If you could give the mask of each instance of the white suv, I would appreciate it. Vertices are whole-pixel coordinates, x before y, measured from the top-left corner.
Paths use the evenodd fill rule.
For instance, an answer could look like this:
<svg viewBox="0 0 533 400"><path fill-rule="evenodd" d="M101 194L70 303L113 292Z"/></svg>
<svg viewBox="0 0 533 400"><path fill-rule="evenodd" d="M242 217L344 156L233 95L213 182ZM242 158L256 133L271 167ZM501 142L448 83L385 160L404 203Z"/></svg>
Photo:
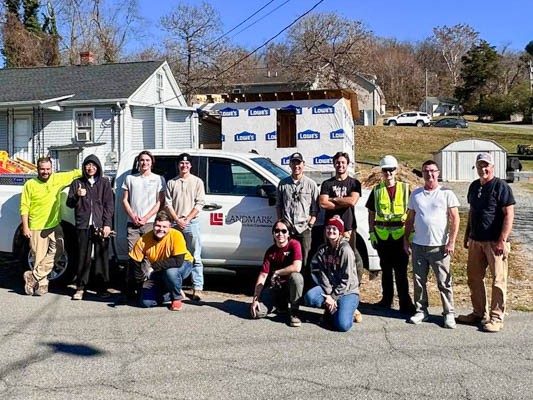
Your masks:
<svg viewBox="0 0 533 400"><path fill-rule="evenodd" d="M387 118L384 121L384 125L394 126L397 125L415 125L419 127L425 126L430 124L431 120L430 116L426 113L422 112L405 112L393 117Z"/></svg>

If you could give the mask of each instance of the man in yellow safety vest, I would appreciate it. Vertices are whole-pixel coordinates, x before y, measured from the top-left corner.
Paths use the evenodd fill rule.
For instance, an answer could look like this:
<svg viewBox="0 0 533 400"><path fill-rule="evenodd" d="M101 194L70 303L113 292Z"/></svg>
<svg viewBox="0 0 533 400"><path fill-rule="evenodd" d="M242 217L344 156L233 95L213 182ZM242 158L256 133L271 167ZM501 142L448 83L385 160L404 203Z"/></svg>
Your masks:
<svg viewBox="0 0 533 400"><path fill-rule="evenodd" d="M366 205L369 211L369 225L370 239L373 246L378 252L382 274L382 299L376 304L389 310L392 306L394 291L393 283L395 279L399 302L400 312L410 316L414 313L415 309L409 293L409 287L407 275L408 256L403 249L403 239L405 231L405 223L407 216L407 208L410 191L408 183L396 181L398 163L396 158L387 154L380 162L382 173L382 181L373 188Z"/></svg>

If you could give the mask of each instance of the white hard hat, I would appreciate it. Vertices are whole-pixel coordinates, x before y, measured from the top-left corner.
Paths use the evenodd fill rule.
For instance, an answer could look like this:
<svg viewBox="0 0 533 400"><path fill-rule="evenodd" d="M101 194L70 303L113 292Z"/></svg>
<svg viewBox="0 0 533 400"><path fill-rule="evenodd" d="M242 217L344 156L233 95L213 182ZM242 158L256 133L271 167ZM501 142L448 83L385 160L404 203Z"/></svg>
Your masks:
<svg viewBox="0 0 533 400"><path fill-rule="evenodd" d="M398 162L396 158L394 156L390 155L387 155L381 159L380 162L380 166L382 169L385 168L397 168L398 166Z"/></svg>

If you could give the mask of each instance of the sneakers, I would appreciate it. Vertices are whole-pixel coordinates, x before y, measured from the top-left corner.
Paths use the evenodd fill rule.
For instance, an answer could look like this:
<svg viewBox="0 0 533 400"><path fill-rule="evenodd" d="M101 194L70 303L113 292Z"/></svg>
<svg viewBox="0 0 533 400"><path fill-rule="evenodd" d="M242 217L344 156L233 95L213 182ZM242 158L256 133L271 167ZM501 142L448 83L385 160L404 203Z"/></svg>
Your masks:
<svg viewBox="0 0 533 400"><path fill-rule="evenodd" d="M296 313L291 313L289 319L289 325L292 327L299 327L302 325L302 321L301 320L297 315Z"/></svg>
<svg viewBox="0 0 533 400"><path fill-rule="evenodd" d="M503 321L495 319L492 319L492 320L488 322L483 325L483 330L486 332L496 333L503 329Z"/></svg>
<svg viewBox="0 0 533 400"><path fill-rule="evenodd" d="M37 282L34 276L33 275L32 271L29 270L24 272L23 276L25 283L24 289L26 294L31 296L35 293L36 285L37 287Z"/></svg>
<svg viewBox="0 0 533 400"><path fill-rule="evenodd" d="M44 285L45 284L38 284L37 287L34 292L34 295L38 296L42 296L48 293L48 284Z"/></svg>
<svg viewBox="0 0 533 400"><path fill-rule="evenodd" d="M481 317L477 315L474 313L469 313L471 314L463 315L459 315L456 319L457 322L462 324L475 325L480 324L480 323L484 325L491 321L486 317Z"/></svg>
<svg viewBox="0 0 533 400"><path fill-rule="evenodd" d="M193 290L193 294L192 292L191 300L196 301L200 301L202 300L201 296L202 294L202 290L194 289Z"/></svg>
<svg viewBox="0 0 533 400"><path fill-rule="evenodd" d="M75 293L73 295L71 299L74 300L82 300L83 298L84 290L82 289L77 289Z"/></svg>
<svg viewBox="0 0 533 400"><path fill-rule="evenodd" d="M356 309L353 316L353 321L357 323L361 323L363 318L361 312L357 309Z"/></svg>
<svg viewBox="0 0 533 400"><path fill-rule="evenodd" d="M182 309L183 305L182 301L180 300L173 300L170 305L169 309L171 310L169 311L179 311Z"/></svg>
<svg viewBox="0 0 533 400"><path fill-rule="evenodd" d="M444 316L444 327L448 329L454 329L456 328L456 324L454 315L453 313L449 313Z"/></svg>
<svg viewBox="0 0 533 400"><path fill-rule="evenodd" d="M416 312L409 320L410 323L417 325L428 320L428 314L424 312Z"/></svg>

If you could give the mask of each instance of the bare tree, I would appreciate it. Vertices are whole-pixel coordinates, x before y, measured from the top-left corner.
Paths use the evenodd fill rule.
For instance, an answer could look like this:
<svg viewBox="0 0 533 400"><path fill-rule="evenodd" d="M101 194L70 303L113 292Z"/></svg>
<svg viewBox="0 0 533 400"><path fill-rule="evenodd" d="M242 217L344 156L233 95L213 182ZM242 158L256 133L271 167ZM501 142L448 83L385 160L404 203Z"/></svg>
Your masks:
<svg viewBox="0 0 533 400"><path fill-rule="evenodd" d="M359 21L348 20L333 13L316 13L308 16L300 21L289 30L287 37L287 43L291 51L291 70L300 77L312 78L327 65L331 73L329 78L334 84L339 85L343 77L348 77L364 67L361 63L371 32Z"/></svg>
<svg viewBox="0 0 533 400"><path fill-rule="evenodd" d="M445 26L438 26L433 29L433 38L437 47L445 60L453 87L456 88L459 84L460 71L462 66L462 57L465 56L469 49L475 44L479 37L479 33L467 24L458 24L451 27Z"/></svg>

